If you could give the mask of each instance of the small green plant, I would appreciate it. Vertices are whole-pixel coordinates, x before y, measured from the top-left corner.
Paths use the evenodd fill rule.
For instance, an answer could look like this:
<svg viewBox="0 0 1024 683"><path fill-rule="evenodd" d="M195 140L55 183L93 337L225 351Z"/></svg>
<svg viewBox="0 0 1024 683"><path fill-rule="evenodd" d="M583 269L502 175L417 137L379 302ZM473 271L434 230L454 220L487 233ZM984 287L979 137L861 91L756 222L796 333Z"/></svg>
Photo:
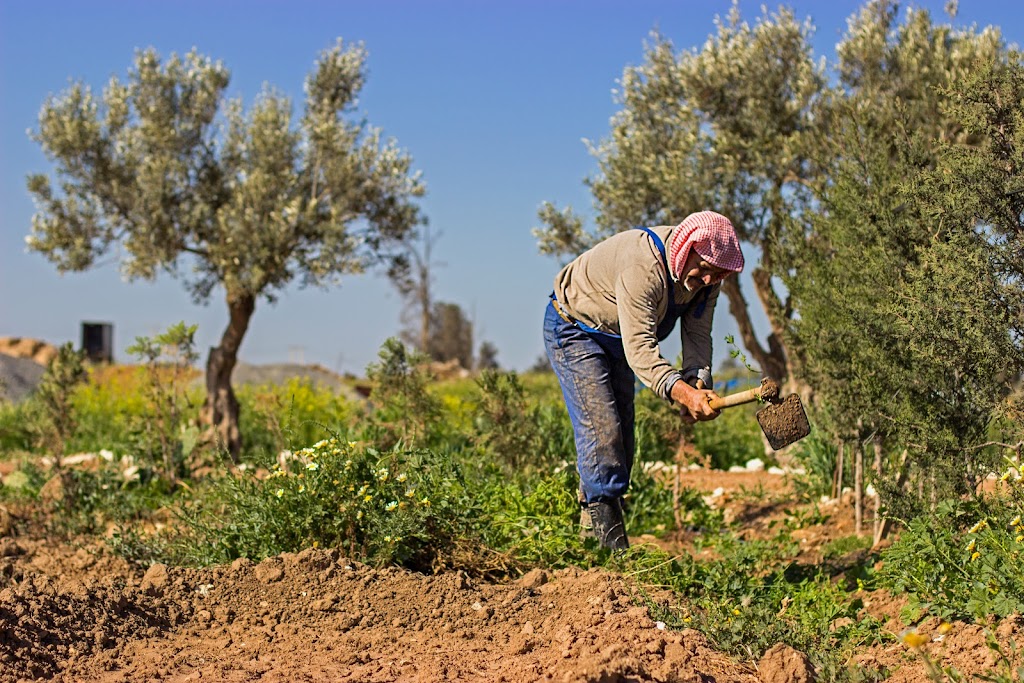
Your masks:
<svg viewBox="0 0 1024 683"><path fill-rule="evenodd" d="M144 392L146 407L137 428L137 446L139 454L168 481L174 482L183 475L187 460L198 443L200 431L193 417L196 408L188 399L187 386L192 365L198 357L195 348L194 337L197 325L188 326L180 322L153 338L138 337L126 351L140 360L145 368Z"/></svg>
<svg viewBox="0 0 1024 683"><path fill-rule="evenodd" d="M76 428L76 414L71 408L71 401L74 390L87 379L87 373L84 366L84 353L75 351L70 341L60 347L57 354L49 364L33 396L34 409L30 411L29 428L34 437L35 444L54 456L55 466L59 468L67 443Z"/></svg>
<svg viewBox="0 0 1024 683"><path fill-rule="evenodd" d="M503 372L495 370L484 370L476 380L480 390L479 405L479 416L476 422L477 439L483 447L513 469L519 469L526 464L536 462L536 420L531 419L524 393L524 389L515 372Z"/></svg>
<svg viewBox="0 0 1024 683"><path fill-rule="evenodd" d="M367 374L373 385L371 400L373 408L368 439L384 449L389 449L400 442L409 447L427 443L429 428L437 423L437 418L441 410L441 401L428 391L431 377L426 367L427 356L408 349L397 338L389 338L383 344L378 354L378 362L367 367Z"/></svg>

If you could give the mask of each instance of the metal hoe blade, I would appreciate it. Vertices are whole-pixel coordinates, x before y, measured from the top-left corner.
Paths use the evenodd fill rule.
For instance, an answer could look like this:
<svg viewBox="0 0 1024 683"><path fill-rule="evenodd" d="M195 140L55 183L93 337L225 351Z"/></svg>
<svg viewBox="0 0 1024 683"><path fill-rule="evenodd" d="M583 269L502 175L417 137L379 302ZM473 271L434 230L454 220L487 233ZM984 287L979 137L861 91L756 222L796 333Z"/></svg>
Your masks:
<svg viewBox="0 0 1024 683"><path fill-rule="evenodd" d="M795 393L776 403L770 403L766 405L756 413L757 420L770 445L773 450L779 450L810 434L810 426L799 396Z"/></svg>

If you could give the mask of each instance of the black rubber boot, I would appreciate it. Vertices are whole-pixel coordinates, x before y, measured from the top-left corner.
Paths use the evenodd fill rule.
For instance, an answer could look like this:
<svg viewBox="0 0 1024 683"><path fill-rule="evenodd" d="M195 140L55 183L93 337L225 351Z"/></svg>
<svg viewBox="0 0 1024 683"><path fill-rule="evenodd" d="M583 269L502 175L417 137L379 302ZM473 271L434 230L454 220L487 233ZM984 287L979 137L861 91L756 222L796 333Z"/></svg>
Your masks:
<svg viewBox="0 0 1024 683"><path fill-rule="evenodd" d="M586 510L589 514L593 531L602 546L614 550L623 550L629 547L629 542L625 530L621 507L618 500L593 502L588 504Z"/></svg>

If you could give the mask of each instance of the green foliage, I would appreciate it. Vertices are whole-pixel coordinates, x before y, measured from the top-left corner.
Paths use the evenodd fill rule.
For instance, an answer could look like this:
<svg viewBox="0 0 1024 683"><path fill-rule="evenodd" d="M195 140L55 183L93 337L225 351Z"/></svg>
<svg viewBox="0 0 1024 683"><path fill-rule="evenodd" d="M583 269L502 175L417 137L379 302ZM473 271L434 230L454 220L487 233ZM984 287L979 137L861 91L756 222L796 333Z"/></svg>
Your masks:
<svg viewBox="0 0 1024 683"><path fill-rule="evenodd" d="M710 637L717 647L735 654L756 659L776 643L783 642L809 654L822 680L848 680L853 673L845 668L850 655L859 645L883 639L882 623L859 612L862 606L820 569L793 567L790 562L796 546L784 536L765 541L743 542L731 536L722 536L714 545L716 559L698 560L686 555L671 557L649 548L635 548L629 555L625 569L642 584L670 588L678 598L674 603L648 601L652 615L674 628L697 628Z"/></svg>
<svg viewBox="0 0 1024 683"><path fill-rule="evenodd" d="M580 539L578 522L580 510L577 497L578 479L567 469L559 472L538 477L529 483L514 481L491 488L485 508L490 514L490 520L483 528L484 540L489 546L508 554L522 564L555 567L592 565L596 559L596 541Z"/></svg>
<svg viewBox="0 0 1024 683"><path fill-rule="evenodd" d="M698 451L708 456L712 467L716 469L727 469L732 466L742 466L752 459L765 459L765 448L760 428L755 416L759 405L753 404L724 410L719 417L712 421L698 423L693 426L693 441Z"/></svg>
<svg viewBox="0 0 1024 683"><path fill-rule="evenodd" d="M806 498L816 499L823 495L831 495L833 491L833 479L837 463L838 454L836 445L825 436L821 431L816 430L798 443L794 452L795 459L803 466L805 471L804 475L794 480L798 491ZM845 474L844 481L849 481Z"/></svg>
<svg viewBox="0 0 1024 683"><path fill-rule="evenodd" d="M58 460L63 456L67 442L76 428L75 415L71 408L71 400L74 389L85 381L87 374L83 364L84 353L75 351L70 341L60 347L57 355L49 364L33 396L28 415L27 427L33 437L35 444L51 453Z"/></svg>
<svg viewBox="0 0 1024 683"><path fill-rule="evenodd" d="M448 565L473 544L477 506L467 494L460 468L449 456L428 451L395 450L383 452L330 438L296 452L296 457L264 479L244 475L224 477L214 484L210 492L181 513L187 528L183 535L162 540L178 560L203 565L228 562L242 556L257 561L271 555L316 546L340 548L352 557L378 565L393 563L425 571Z"/></svg>
<svg viewBox="0 0 1024 683"><path fill-rule="evenodd" d="M429 436L428 429L436 424L441 408L441 402L427 390L431 378L425 366L426 359L422 354L409 350L396 338L390 338L384 342L378 355L379 362L369 366L367 370L368 377L373 383L371 398L373 411L368 432L371 439L386 449L399 442L410 446L425 443Z"/></svg>
<svg viewBox="0 0 1024 683"><path fill-rule="evenodd" d="M983 620L992 615L1003 616L1024 611L1024 576L1020 571L1024 542L1024 484L1020 477L1019 463L1009 461L1003 474L1004 489L994 497L971 502L946 501L938 505L934 514L911 520L896 542L882 554L883 568L879 574L880 584L894 592L905 593L910 597L912 609L928 612L945 618L966 617Z"/></svg>
<svg viewBox="0 0 1024 683"><path fill-rule="evenodd" d="M143 394L145 406L135 428L135 453L160 476L172 482L183 476L190 457L198 442L200 433L194 415L196 406L189 401L188 384L192 376L192 365L197 359L194 337L197 327L179 322L153 338L137 337L134 344L127 348L127 352L141 360L144 374Z"/></svg>
<svg viewBox="0 0 1024 683"><path fill-rule="evenodd" d="M480 445L512 469L518 469L527 464L535 466L545 464L539 461L539 456L545 455L535 450L539 440L536 420L530 418L533 411L528 409L523 388L516 373L486 370L479 375L476 381L480 391L479 406L479 415L476 421L476 429Z"/></svg>
<svg viewBox="0 0 1024 683"><path fill-rule="evenodd" d="M350 431L361 412L360 406L343 395L305 379L292 377L282 384L266 384L258 386L244 386L239 388L238 397L241 408L240 429L245 436L242 461L268 467L273 466L279 453L285 450L296 450L332 434L343 435Z"/></svg>
<svg viewBox="0 0 1024 683"><path fill-rule="evenodd" d="M51 516L45 518L50 531L64 536L74 536L82 534L104 535L111 525L125 525L148 519L171 499L168 481L154 477L139 477L137 470L121 469L121 463L101 463L96 470L69 469L61 475L62 496L54 502Z"/></svg>

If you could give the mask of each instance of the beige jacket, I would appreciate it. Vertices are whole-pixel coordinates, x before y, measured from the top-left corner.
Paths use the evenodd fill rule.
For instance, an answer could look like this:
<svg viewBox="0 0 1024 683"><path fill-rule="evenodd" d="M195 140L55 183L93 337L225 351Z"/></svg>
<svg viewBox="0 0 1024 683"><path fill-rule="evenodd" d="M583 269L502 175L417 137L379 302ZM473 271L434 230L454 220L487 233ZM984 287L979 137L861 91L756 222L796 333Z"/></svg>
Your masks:
<svg viewBox="0 0 1024 683"><path fill-rule="evenodd" d="M554 292L558 305L566 315L602 332L621 335L627 363L643 383L667 400L671 387L682 375L691 376L697 369L710 366L712 355L711 324L721 285L712 285L705 312L697 319L690 310L680 320L684 372L679 372L660 355L656 330L668 311L670 290L676 304L684 304L704 295L702 289L692 293L667 273L660 252L644 230L630 229L607 238L564 267L554 279ZM674 226L659 226L651 228L668 246Z"/></svg>

